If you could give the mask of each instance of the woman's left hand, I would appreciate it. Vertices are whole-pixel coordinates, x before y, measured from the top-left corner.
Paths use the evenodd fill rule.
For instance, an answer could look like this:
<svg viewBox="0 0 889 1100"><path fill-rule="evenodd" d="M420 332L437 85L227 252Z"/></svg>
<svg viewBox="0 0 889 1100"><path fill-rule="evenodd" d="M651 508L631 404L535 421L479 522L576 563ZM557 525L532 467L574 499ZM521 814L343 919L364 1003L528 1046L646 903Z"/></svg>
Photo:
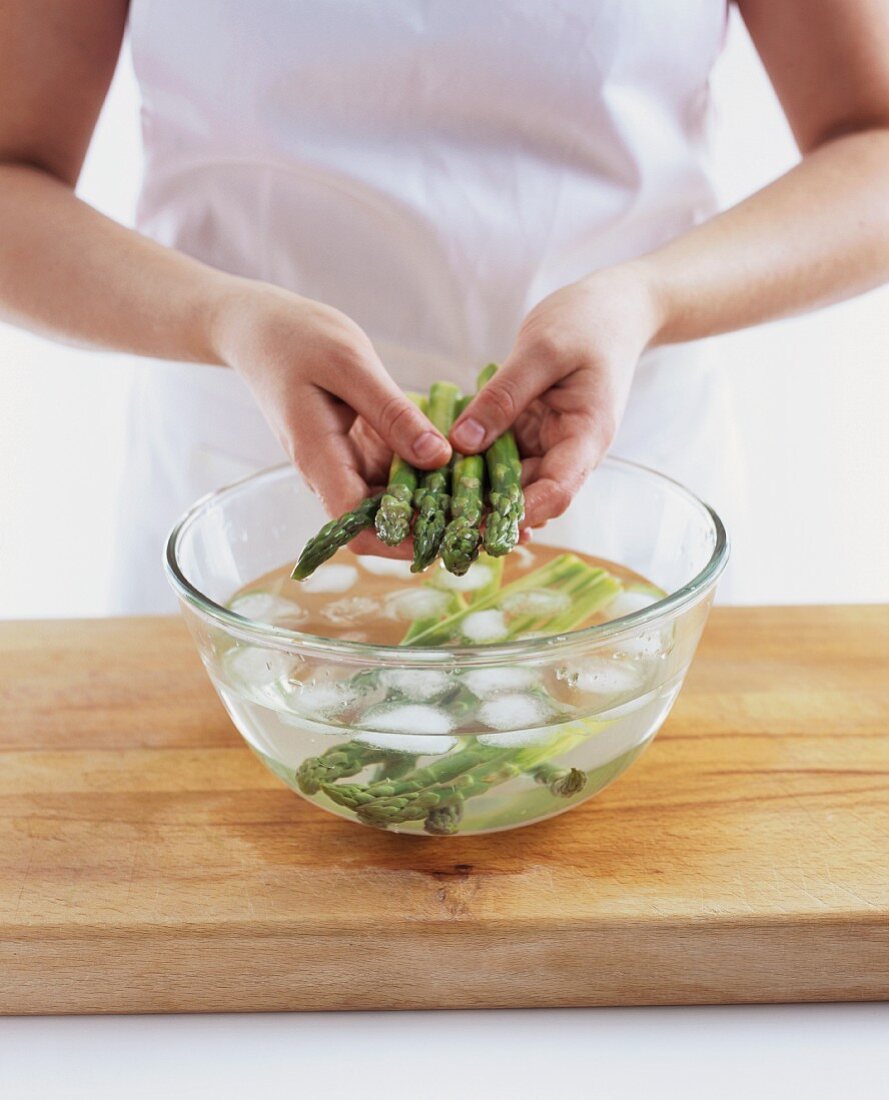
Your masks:
<svg viewBox="0 0 889 1100"><path fill-rule="evenodd" d="M460 452L478 453L512 425L523 457L523 479L525 483L525 527L537 527L565 511L587 476L606 453L617 432L639 356L653 340L662 322L654 288L642 263L631 263L602 271L559 290L540 302L525 319L513 348L501 369L467 408L450 433L450 441Z"/></svg>

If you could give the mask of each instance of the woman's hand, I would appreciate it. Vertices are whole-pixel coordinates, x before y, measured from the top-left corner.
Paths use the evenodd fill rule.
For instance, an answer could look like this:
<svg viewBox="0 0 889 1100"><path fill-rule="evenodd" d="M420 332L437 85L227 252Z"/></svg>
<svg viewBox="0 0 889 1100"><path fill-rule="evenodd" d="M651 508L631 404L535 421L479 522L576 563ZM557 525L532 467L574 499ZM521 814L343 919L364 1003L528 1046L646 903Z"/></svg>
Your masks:
<svg viewBox="0 0 889 1100"><path fill-rule="evenodd" d="M393 450L419 468L435 468L448 460L451 446L390 378L362 329L336 309L271 286L240 281L222 296L214 317L212 341L221 361L234 369L246 380L264 415L290 458L333 516L345 512L373 490L384 487Z"/></svg>
<svg viewBox="0 0 889 1100"><path fill-rule="evenodd" d="M562 513L611 444L621 418L638 358L654 337L661 323L655 295L642 264L628 264L599 272L550 295L530 312L502 369L467 408L450 433L451 443L462 452L477 453L510 426L514 427L522 455L527 527L535 527Z"/></svg>

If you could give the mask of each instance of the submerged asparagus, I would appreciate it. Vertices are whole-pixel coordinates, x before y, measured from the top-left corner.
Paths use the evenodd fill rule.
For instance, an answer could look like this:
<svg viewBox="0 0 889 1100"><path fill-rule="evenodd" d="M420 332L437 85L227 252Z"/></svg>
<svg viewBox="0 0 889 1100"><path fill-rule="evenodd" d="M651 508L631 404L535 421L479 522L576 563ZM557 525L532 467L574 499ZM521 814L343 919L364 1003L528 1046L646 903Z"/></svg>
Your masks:
<svg viewBox="0 0 889 1100"><path fill-rule="evenodd" d="M390 546L397 546L409 536L413 514L413 502L418 483L418 474L415 468L398 455L393 453L386 491L383 495L375 519L375 527L378 536L383 543ZM427 409L427 400L419 394L409 394L410 398L425 413Z"/></svg>
<svg viewBox="0 0 889 1100"><path fill-rule="evenodd" d="M355 741L333 747L321 756L304 761L296 776L301 790L309 795L323 791L331 800L351 810L364 823L383 828L409 821L422 821L424 830L433 835L451 835L458 832L466 800L522 774L548 788L555 797L568 798L582 791L588 778L580 768L559 766L551 759L573 748L592 733L588 723L575 723L554 729L550 737L518 748L472 740L424 767L417 767L416 755L386 751ZM448 641L462 617L476 610L495 606L510 595L546 586L570 595L570 605L564 611L545 617L519 616L512 623L518 631L543 626L556 634L581 624L597 608L612 599L621 586L614 577L570 554L564 554L507 586L499 588L502 561L489 560L496 572L490 589L479 592L471 605L455 593L450 616L436 622L424 622L422 631L409 630L402 644ZM445 698L451 712L464 720L479 702L463 685L450 690ZM337 783L373 764L379 765L370 783Z"/></svg>
<svg viewBox="0 0 889 1100"><path fill-rule="evenodd" d="M320 565L359 534L363 530L373 525L380 503L381 495L366 498L352 510L325 524L317 534L306 543L292 572L291 579L304 580Z"/></svg>
<svg viewBox="0 0 889 1100"><path fill-rule="evenodd" d="M546 588L561 591L570 598L569 606L562 612L548 616L517 616L509 625L508 637L515 637L529 630L545 630L554 634L566 632L580 625L599 608L605 606L620 590L620 582L605 570L591 566L573 554L565 553L539 568L464 608L414 634L409 640L408 645L445 645L458 634L461 623L471 613L501 606L505 598L538 588Z"/></svg>
<svg viewBox="0 0 889 1100"><path fill-rule="evenodd" d="M337 779L355 775L369 764L389 762L396 754L354 741L336 745L318 757L306 758L297 770L297 783L303 793L309 795L317 793L325 783L330 783Z"/></svg>
<svg viewBox="0 0 889 1100"><path fill-rule="evenodd" d="M485 452L485 460L490 486L488 495L489 513L486 521L483 546L491 556L505 555L516 546L519 540L519 525L524 516L524 496L521 485L522 471L518 448L513 430L508 428ZM498 370L497 364L489 364L478 376L478 390L482 389Z"/></svg>
<svg viewBox="0 0 889 1100"><path fill-rule="evenodd" d="M414 554L411 568L413 572L421 572L437 557L445 529L450 501L449 491L451 467L450 463L422 474L414 498L417 515L414 526ZM446 382L436 382L431 386L428 404L428 416L432 423L443 435L447 436L454 421L457 401L459 393L455 386Z"/></svg>
<svg viewBox="0 0 889 1100"><path fill-rule="evenodd" d="M562 768L551 763L542 763L532 769L530 773L535 782L548 787L552 794L561 797L570 797L583 789L587 781L587 776L584 771L575 767L567 768Z"/></svg>
<svg viewBox="0 0 889 1100"><path fill-rule="evenodd" d="M324 784L323 789L334 802L353 810L362 822L384 828L409 821L424 820L428 831L449 827L465 801L534 768L552 756L569 751L588 737L588 729L578 724L562 727L549 738L521 748L504 748L475 741L459 752L446 756L398 781L375 783L365 786L353 784Z"/></svg>

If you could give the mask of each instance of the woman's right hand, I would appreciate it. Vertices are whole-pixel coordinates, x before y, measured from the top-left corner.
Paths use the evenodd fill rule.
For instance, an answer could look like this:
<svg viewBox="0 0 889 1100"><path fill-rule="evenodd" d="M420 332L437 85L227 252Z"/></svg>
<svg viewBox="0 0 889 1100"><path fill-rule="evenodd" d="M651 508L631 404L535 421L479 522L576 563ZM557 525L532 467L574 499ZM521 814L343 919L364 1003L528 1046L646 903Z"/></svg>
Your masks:
<svg viewBox="0 0 889 1100"><path fill-rule="evenodd" d="M447 441L393 382L362 329L337 309L266 284L234 279L214 310L210 340L221 362L235 369L247 383L278 440L331 515L341 514L377 488L384 487L393 451L422 470L445 464L452 451Z"/></svg>

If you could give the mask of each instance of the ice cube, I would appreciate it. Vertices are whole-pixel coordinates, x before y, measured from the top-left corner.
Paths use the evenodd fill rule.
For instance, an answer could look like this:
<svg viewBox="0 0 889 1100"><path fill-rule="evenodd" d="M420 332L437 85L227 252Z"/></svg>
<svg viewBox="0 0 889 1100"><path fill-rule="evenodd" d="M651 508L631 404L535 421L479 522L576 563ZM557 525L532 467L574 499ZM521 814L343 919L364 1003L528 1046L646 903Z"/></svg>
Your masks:
<svg viewBox="0 0 889 1100"><path fill-rule="evenodd" d="M327 563L318 567L313 574L300 583L303 591L314 594L331 594L345 592L354 585L358 577L358 569L353 565L341 563Z"/></svg>
<svg viewBox="0 0 889 1100"><path fill-rule="evenodd" d="M462 635L469 641L476 644L491 643L505 638L509 632L503 611L492 609L469 613L462 621L460 628Z"/></svg>
<svg viewBox="0 0 889 1100"><path fill-rule="evenodd" d="M625 589L618 593L606 609L609 619L614 619L632 614L654 604L659 599L656 595L642 591Z"/></svg>
<svg viewBox="0 0 889 1100"><path fill-rule="evenodd" d="M403 621L413 621L438 617L444 615L450 606L450 598L447 593L426 587L399 590L390 594L386 600L386 609L389 615Z"/></svg>
<svg viewBox="0 0 889 1100"><path fill-rule="evenodd" d="M255 689L274 683L289 676L295 660L287 654L254 646L239 646L227 654L226 661L227 669L233 684Z"/></svg>
<svg viewBox="0 0 889 1100"><path fill-rule="evenodd" d="M441 588L449 591L462 592L470 592L479 590L489 584L493 576L492 567L484 562L474 562L463 576L453 575L442 566L432 575L432 583Z"/></svg>
<svg viewBox="0 0 889 1100"><path fill-rule="evenodd" d="M576 665L558 671L557 676L567 682L571 687L588 694L611 695L630 692L641 688L642 677L638 667L606 657L589 657Z"/></svg>
<svg viewBox="0 0 889 1100"><path fill-rule="evenodd" d="M321 612L321 616L328 621L336 625L348 626L367 618L379 612L380 604L375 600L368 597L352 596L328 603Z"/></svg>
<svg viewBox="0 0 889 1100"><path fill-rule="evenodd" d="M357 558L363 569L374 575L400 577L406 579L411 578L411 560L397 559L368 555L362 555Z"/></svg>
<svg viewBox="0 0 889 1100"><path fill-rule="evenodd" d="M456 723L450 714L442 708L429 705L410 704L391 707L382 706L374 707L365 714L361 720L361 725L371 730L376 731L434 736L451 733Z"/></svg>
<svg viewBox="0 0 889 1100"><path fill-rule="evenodd" d="M511 556L522 569L529 569L535 560L535 556L533 552L527 545L520 543L510 552Z"/></svg>
<svg viewBox="0 0 889 1100"><path fill-rule="evenodd" d="M285 622L289 624L295 624L306 617L306 612L296 602L269 593L258 591L238 596L229 605L230 609L243 617L259 622L272 624Z"/></svg>
<svg viewBox="0 0 889 1100"><path fill-rule="evenodd" d="M560 591L538 588L514 593L503 600L501 605L506 612L517 615L528 615L539 617L556 615L570 607L571 601L569 595Z"/></svg>
<svg viewBox="0 0 889 1100"><path fill-rule="evenodd" d="M552 706L540 696L520 693L511 693L497 696L483 703L479 711L479 717L484 724L496 730L526 730L531 727L538 726L552 715Z"/></svg>
<svg viewBox="0 0 889 1100"><path fill-rule="evenodd" d="M393 707L376 707L366 713L360 722L363 731L354 739L381 748L407 752L419 755L439 755L450 751L457 743L457 738L448 735L453 730L455 722L445 710L433 706L413 704Z"/></svg>
<svg viewBox="0 0 889 1100"><path fill-rule="evenodd" d="M383 750L401 752L419 756L430 756L443 755L451 751L458 742L457 738L450 736L431 736L427 737L394 733L368 732L355 735L354 740Z"/></svg>
<svg viewBox="0 0 889 1100"><path fill-rule="evenodd" d="M640 660L663 657L669 648L669 639L662 631L654 630L637 635L619 643L615 647L615 653L634 659Z"/></svg>
<svg viewBox="0 0 889 1100"><path fill-rule="evenodd" d="M286 697L286 705L290 710L321 720L337 717L357 700L359 693L347 683L311 683L303 686L293 685L296 690L290 691Z"/></svg>
<svg viewBox="0 0 889 1100"><path fill-rule="evenodd" d="M406 669L386 669L380 673L380 681L387 688L417 702L433 699L443 694L453 684L447 673L436 669L404 668Z"/></svg>
<svg viewBox="0 0 889 1100"><path fill-rule="evenodd" d="M468 689L479 698L483 699L506 692L520 691L534 685L539 679L539 672L535 669L516 667L493 667L485 668L471 669L463 673L462 679Z"/></svg>

